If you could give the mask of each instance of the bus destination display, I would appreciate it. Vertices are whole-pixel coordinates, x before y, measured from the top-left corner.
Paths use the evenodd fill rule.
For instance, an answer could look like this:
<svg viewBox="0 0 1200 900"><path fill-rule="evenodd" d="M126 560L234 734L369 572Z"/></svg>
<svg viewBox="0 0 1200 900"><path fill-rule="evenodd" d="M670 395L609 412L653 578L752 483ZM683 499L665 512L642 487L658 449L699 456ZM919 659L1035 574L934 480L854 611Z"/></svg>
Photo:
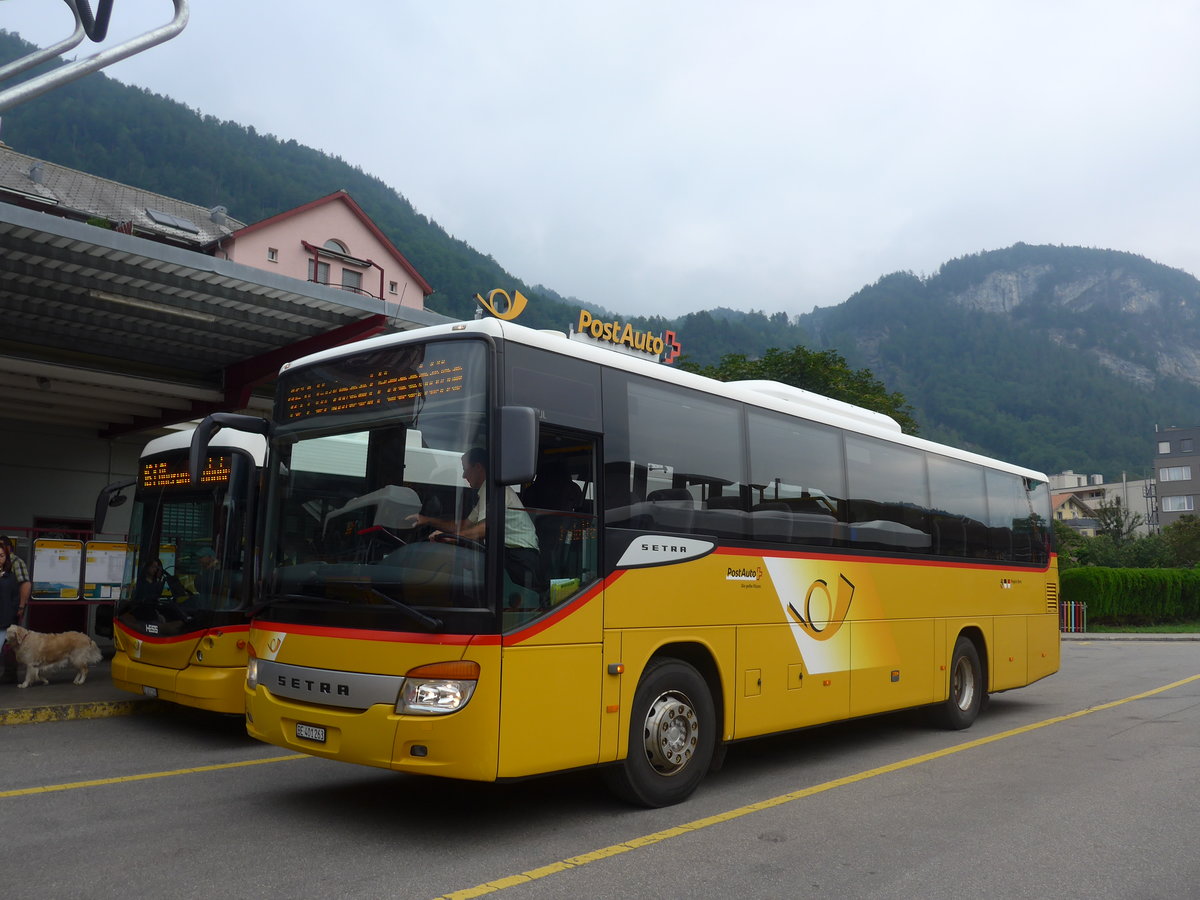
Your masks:
<svg viewBox="0 0 1200 900"><path fill-rule="evenodd" d="M288 386L285 398L284 421L295 421L317 416L333 414L419 408L420 404L435 397L461 392L464 388L465 369L463 365L443 358L420 363L415 370L399 371L384 366L353 381L342 381L329 376L328 370L315 369L311 379L294 381Z"/></svg>
<svg viewBox="0 0 1200 900"><path fill-rule="evenodd" d="M187 488L192 486L189 471L188 460L186 455L178 460L166 460L144 463L141 472L141 487L149 489ZM219 484L228 483L231 475L231 457L224 455L214 455L208 457L200 479L201 484Z"/></svg>

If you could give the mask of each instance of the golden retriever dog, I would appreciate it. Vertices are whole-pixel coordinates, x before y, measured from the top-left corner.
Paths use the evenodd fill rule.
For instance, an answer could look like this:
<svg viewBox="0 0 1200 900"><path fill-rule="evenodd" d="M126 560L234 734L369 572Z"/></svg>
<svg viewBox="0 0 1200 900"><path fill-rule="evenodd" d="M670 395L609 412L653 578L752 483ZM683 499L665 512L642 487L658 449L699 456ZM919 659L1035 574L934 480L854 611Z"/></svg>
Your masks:
<svg viewBox="0 0 1200 900"><path fill-rule="evenodd" d="M26 688L35 680L48 685L48 681L41 673L41 669L49 669L68 664L74 666L77 673L73 681L78 686L86 681L89 666L101 662L102 655L96 643L83 633L72 631L54 634L34 632L14 623L8 627L6 641L13 646L17 661L26 667L25 680L17 687Z"/></svg>

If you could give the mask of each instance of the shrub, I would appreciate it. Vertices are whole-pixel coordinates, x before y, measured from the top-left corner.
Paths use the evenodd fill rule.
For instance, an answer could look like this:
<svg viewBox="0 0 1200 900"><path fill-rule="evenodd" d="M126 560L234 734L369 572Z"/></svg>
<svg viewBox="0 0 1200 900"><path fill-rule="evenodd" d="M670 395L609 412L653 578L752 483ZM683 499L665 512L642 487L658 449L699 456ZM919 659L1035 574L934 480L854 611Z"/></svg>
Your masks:
<svg viewBox="0 0 1200 900"><path fill-rule="evenodd" d="M1200 619L1200 571L1189 569L1149 569L1082 567L1060 572L1061 598L1064 602L1083 602L1087 604L1088 621L1099 624L1124 625L1150 625Z"/></svg>

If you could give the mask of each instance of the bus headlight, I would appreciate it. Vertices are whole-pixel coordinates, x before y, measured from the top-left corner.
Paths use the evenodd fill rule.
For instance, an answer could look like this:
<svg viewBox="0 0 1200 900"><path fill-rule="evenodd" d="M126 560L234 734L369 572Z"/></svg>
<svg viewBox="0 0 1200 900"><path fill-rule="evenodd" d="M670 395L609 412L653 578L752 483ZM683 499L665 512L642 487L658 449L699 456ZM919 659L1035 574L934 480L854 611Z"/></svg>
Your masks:
<svg viewBox="0 0 1200 900"><path fill-rule="evenodd" d="M246 678L246 687L251 690L256 688L258 680L258 672L257 674L258 661L255 656L250 655L247 661Z"/></svg>
<svg viewBox="0 0 1200 900"><path fill-rule="evenodd" d="M468 703L478 682L480 668L477 663L468 661L456 661L421 666L409 671L406 675L396 706L396 711L401 714L440 715L458 711Z"/></svg>

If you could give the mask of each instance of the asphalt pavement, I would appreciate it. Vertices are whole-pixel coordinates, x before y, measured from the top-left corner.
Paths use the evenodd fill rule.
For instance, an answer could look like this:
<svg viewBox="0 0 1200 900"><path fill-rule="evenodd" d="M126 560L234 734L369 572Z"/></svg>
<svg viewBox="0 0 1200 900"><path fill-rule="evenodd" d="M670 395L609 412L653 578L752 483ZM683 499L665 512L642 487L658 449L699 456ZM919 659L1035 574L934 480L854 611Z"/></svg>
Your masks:
<svg viewBox="0 0 1200 900"><path fill-rule="evenodd" d="M111 679L111 661L107 658L90 669L88 678L84 685L73 685L74 670L68 667L51 671L47 675L50 685L35 684L23 689L11 683L0 684L0 726L107 717L161 712L170 705L166 702L130 693L115 687ZM1061 635L1064 641L1200 641L1200 634L1082 633Z"/></svg>

